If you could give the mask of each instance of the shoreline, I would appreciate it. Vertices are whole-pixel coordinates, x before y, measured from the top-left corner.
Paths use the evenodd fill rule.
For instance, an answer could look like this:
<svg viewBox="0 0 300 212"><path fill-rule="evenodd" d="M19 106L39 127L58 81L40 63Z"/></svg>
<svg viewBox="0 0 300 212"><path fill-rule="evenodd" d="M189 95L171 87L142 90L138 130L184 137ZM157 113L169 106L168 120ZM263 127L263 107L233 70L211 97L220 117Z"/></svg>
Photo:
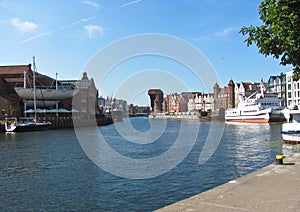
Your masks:
<svg viewBox="0 0 300 212"><path fill-rule="evenodd" d="M293 155L285 158L283 165L277 165L274 163L241 177L196 195L156 210L158 212L181 211L231 211L235 210L240 211L295 211L299 210L300 206L300 153L294 153Z"/></svg>
<svg viewBox="0 0 300 212"><path fill-rule="evenodd" d="M151 119L162 119L181 120L185 120L202 121L209 121L216 120L225 121L218 115L209 113L205 115L201 115L200 113L191 113L185 112L187 113L178 113L170 114L160 113L150 114L149 117Z"/></svg>
<svg viewBox="0 0 300 212"><path fill-rule="evenodd" d="M110 117L102 117L93 119L89 118L84 119L75 117L75 118L68 116L63 116L58 118L54 117L39 117L36 121L43 122L49 122L51 123L50 128L49 130L54 129L65 129L69 128L70 129L76 127L83 127L94 126L96 121L97 126L102 126L109 125L114 123L112 118ZM0 124L0 133L6 133L4 124Z"/></svg>

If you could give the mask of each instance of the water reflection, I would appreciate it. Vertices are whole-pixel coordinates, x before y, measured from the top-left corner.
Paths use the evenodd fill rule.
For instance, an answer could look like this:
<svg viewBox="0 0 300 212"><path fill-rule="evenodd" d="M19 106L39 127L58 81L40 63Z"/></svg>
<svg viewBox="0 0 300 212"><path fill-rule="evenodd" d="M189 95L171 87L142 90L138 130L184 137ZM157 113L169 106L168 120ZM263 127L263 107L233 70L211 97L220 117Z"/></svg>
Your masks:
<svg viewBox="0 0 300 212"><path fill-rule="evenodd" d="M273 158L274 154L281 153L281 140L279 136L279 132L278 125L260 124L238 123L240 124L227 124L226 127L225 140L230 140L234 143L229 142L226 147L230 150L228 154L232 155L234 164L236 168L238 175L243 175L249 172L255 170L255 166L261 167L266 163L264 162Z"/></svg>

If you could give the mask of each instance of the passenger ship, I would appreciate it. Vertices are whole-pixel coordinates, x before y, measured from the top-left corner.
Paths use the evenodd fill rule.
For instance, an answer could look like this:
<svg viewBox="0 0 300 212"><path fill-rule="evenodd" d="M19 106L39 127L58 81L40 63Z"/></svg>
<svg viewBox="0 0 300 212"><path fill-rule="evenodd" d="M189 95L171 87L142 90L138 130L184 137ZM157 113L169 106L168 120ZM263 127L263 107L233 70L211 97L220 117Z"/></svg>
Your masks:
<svg viewBox="0 0 300 212"><path fill-rule="evenodd" d="M285 121L285 118L282 112L283 108L282 103L282 99L277 97L279 96L275 93L264 93L264 88L262 84L260 87L260 93L257 91L248 97L247 98L240 96L238 107L233 109L229 109L225 111L225 121L230 122L239 122L258 123L281 122Z"/></svg>

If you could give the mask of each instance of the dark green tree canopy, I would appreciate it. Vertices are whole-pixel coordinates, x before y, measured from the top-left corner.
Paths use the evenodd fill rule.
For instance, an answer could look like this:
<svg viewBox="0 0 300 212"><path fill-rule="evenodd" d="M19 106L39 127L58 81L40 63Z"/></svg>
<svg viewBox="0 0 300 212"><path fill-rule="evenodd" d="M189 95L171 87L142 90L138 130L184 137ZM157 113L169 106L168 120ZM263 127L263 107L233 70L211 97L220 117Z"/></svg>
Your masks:
<svg viewBox="0 0 300 212"><path fill-rule="evenodd" d="M300 0L263 0L259 7L259 11L260 17L264 24L260 26L255 26L243 27L240 31L243 35L247 35L248 37L245 41L248 46L253 44L253 43L257 45L260 53L266 56L271 55L275 58L281 60L280 65L292 65L294 68L294 79L299 81L300 69Z"/></svg>

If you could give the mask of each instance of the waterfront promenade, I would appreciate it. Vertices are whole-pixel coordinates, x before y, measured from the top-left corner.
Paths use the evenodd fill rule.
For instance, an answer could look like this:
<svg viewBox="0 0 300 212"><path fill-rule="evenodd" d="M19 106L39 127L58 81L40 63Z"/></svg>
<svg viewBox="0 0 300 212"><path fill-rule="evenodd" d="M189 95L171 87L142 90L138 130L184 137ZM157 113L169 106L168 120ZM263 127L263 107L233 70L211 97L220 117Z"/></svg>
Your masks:
<svg viewBox="0 0 300 212"><path fill-rule="evenodd" d="M158 212L191 211L271 211L300 211L300 154L298 153L290 157L284 158L284 165L278 165L272 164L252 173L207 191L194 196L190 198L165 207L156 211Z"/></svg>

